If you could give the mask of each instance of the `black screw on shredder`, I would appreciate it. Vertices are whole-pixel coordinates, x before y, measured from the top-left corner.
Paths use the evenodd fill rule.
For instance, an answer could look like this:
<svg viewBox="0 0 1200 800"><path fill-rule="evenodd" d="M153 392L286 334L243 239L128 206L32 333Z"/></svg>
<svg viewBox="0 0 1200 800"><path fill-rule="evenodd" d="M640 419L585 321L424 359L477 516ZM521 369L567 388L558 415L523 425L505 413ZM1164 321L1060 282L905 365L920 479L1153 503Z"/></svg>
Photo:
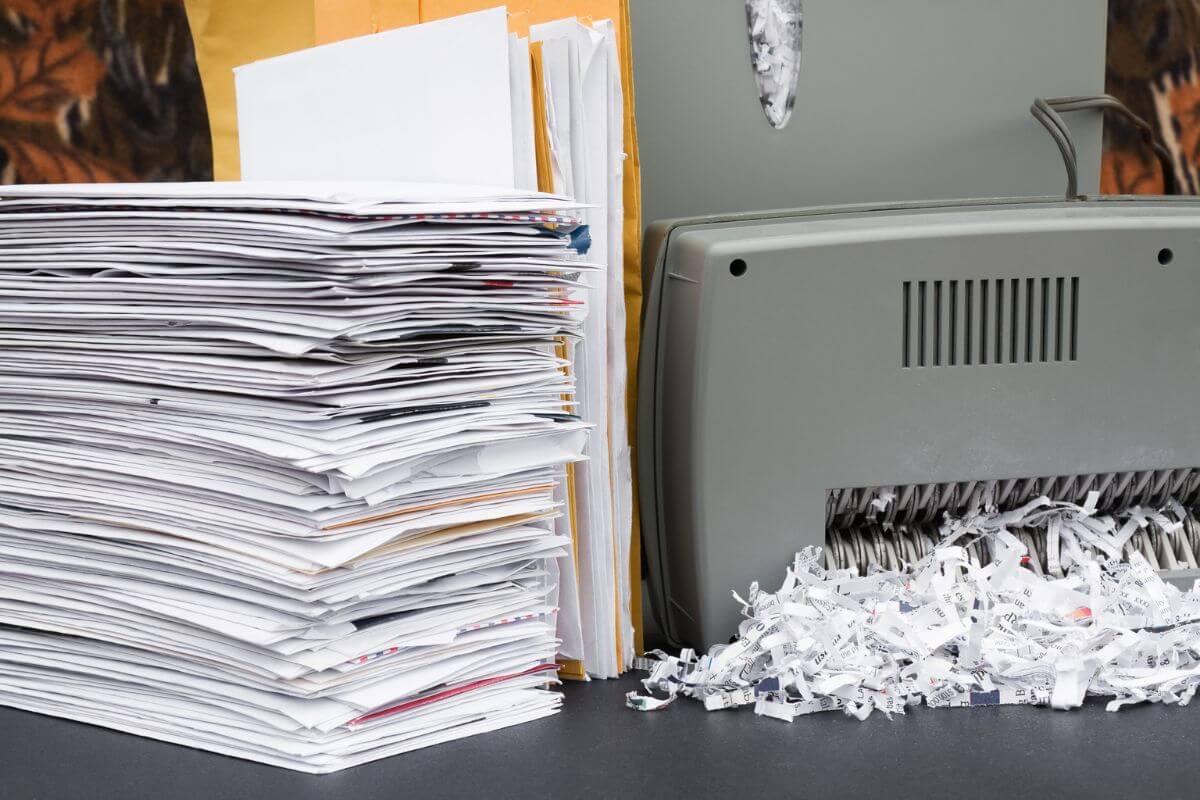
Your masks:
<svg viewBox="0 0 1200 800"><path fill-rule="evenodd" d="M730 264L730 272L733 276L738 277L745 275L748 269L746 262L741 259L735 259Z"/></svg>
<svg viewBox="0 0 1200 800"><path fill-rule="evenodd" d="M1171 248L1163 248L1158 253L1157 259L1159 264L1164 266L1168 265L1172 262L1174 255Z"/></svg>

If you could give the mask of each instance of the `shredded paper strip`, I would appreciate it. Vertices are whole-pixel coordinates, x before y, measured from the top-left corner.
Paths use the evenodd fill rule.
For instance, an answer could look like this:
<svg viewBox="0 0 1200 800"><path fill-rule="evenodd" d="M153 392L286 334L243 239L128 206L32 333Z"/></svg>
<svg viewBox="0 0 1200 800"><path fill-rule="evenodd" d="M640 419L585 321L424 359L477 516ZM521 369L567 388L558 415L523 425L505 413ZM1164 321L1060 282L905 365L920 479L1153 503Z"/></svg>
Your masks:
<svg viewBox="0 0 1200 800"><path fill-rule="evenodd" d="M752 64L763 110L772 126L781 130L790 119L795 103L801 52L802 28L802 15L801 0L747 0L746 9L750 40Z"/></svg>
<svg viewBox="0 0 1200 800"><path fill-rule="evenodd" d="M934 708L1026 703L1068 709L1080 706L1087 695L1110 696L1109 711L1140 701L1188 704L1200 683L1200 590L1182 591L1163 580L1138 551L1120 560L1124 542L1151 520L1166 530L1179 525L1186 513L1176 502L1161 510L1134 508L1112 517L1095 513L1095 493L1081 506L1041 497L1012 512L986 511L946 521L938 547L903 572L874 568L866 576L823 568L820 548L809 547L797 554L779 591L769 594L753 584L746 599L734 594L746 615L732 644L713 646L705 656L686 649L677 657L656 651L640 664L651 671L644 684L650 694L629 693L626 705L641 711L661 710L682 695L702 702L709 711L752 705L757 714L785 721L816 712L840 710L863 721L876 710L890 716L922 702ZM1029 570L1027 547L1010 529L1035 527L1058 539L1060 578ZM983 567L973 563L966 549L978 540L986 540L994 559Z"/></svg>

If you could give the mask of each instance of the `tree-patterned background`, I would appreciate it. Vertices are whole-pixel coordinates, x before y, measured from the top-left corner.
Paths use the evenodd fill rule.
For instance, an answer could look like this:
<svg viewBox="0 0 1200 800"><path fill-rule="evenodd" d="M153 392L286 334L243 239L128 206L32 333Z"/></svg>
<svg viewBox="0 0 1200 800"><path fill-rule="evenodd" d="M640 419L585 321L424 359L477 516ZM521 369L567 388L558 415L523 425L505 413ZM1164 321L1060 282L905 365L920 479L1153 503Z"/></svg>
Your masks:
<svg viewBox="0 0 1200 800"><path fill-rule="evenodd" d="M202 89L181 0L0 0L0 180L6 183L136 180L206 179L211 177L211 147Z"/></svg>
<svg viewBox="0 0 1200 800"><path fill-rule="evenodd" d="M1200 189L1196 171L1200 162L1200 78L1195 61L1200 50L1200 0L1109 0L1106 90L1124 102L1136 114L1149 122L1172 155L1180 193L1196 194ZM1128 122L1112 116L1106 118L1101 190L1106 193L1151 194L1162 192L1162 179L1158 163Z"/></svg>
<svg viewBox="0 0 1200 800"><path fill-rule="evenodd" d="M203 97L182 0L0 0L0 183L36 182L211 179L211 146ZM1192 195L1200 191L1200 74L1195 63L1200 45L1200 0L1109 0L1107 88L1154 127L1173 155L1180 189ZM1128 124L1112 117L1106 121L1101 190L1110 193L1156 193L1163 187L1157 163Z"/></svg>

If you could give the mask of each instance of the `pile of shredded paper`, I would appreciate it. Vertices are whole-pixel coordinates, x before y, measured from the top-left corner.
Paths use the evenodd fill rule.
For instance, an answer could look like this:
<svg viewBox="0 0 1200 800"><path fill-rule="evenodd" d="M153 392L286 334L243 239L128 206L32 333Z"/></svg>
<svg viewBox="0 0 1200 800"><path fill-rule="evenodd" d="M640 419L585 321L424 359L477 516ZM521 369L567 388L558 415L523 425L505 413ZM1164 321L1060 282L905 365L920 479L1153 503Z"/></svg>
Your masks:
<svg viewBox="0 0 1200 800"><path fill-rule="evenodd" d="M1200 683L1200 590L1184 592L1163 581L1138 551L1121 561L1123 544L1151 518L1165 528L1181 524L1152 509L1134 508L1114 517L1096 514L1094 495L1082 506L1040 498L1012 512L985 511L945 521L939 546L904 572L873 568L867 576L823 568L819 547L798 552L779 591L770 594L752 584L747 600L735 595L745 615L736 640L700 656L688 649L675 658L656 650L638 665L651 671L644 684L650 695L628 694L627 705L642 712L664 708L681 695L701 701L709 711L752 705L756 713L786 721L809 713L839 709L861 720L878 710L889 716L922 702L931 707L1025 704L1067 709L1080 706L1088 694L1112 697L1108 710L1143 701L1188 704ZM1028 568L1027 547L1009 530L1036 527L1059 539L1063 577L1040 576ZM982 537L996 558L985 566L974 565L965 548ZM1174 503L1172 517L1183 516Z"/></svg>

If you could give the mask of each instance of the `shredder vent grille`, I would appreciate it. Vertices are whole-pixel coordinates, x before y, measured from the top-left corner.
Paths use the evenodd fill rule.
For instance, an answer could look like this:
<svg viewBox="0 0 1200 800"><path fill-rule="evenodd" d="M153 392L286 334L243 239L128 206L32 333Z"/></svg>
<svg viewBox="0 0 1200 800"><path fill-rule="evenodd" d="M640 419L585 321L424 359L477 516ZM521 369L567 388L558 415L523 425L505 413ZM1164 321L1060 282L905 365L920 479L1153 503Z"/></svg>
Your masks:
<svg viewBox="0 0 1200 800"><path fill-rule="evenodd" d="M1072 362L1078 359L1079 337L1078 332L1080 279L1076 276L902 281L901 288L901 367L922 368L1063 362Z"/></svg>

